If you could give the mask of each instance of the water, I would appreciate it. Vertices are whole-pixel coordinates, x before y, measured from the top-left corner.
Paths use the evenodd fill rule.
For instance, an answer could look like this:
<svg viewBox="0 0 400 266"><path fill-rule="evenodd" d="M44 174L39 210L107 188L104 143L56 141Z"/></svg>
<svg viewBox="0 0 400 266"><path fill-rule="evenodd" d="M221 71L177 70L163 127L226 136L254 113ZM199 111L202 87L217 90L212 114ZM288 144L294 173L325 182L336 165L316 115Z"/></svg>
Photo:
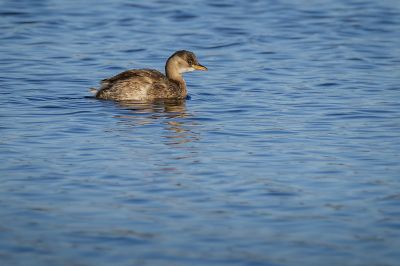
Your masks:
<svg viewBox="0 0 400 266"><path fill-rule="evenodd" d="M0 156L0 265L319 265L398 265L400 242L400 5L398 1L189 1L21 1L2 0L0 4ZM210 71L190 73L185 76L191 98L185 102L131 103L120 104L91 98L87 89L97 85L98 81L128 68L149 67L162 70L166 58L178 49L192 50Z"/></svg>

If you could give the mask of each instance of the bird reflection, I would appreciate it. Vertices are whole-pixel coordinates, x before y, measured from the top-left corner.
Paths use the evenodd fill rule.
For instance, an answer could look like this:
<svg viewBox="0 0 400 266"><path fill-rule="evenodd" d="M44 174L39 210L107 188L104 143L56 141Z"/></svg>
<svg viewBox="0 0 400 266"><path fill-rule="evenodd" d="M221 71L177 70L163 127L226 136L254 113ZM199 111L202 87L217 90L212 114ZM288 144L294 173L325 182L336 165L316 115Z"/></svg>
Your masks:
<svg viewBox="0 0 400 266"><path fill-rule="evenodd" d="M143 126L156 123L160 123L164 125L165 133L161 136L166 139L165 144L170 145L178 145L191 142L199 139L199 134L194 132L190 126L197 124L189 119L193 116L186 110L186 100L175 100L160 100L153 102L144 102L126 101L116 102L119 106L126 110L130 110L128 114L114 116L120 118L122 123L134 126Z"/></svg>
<svg viewBox="0 0 400 266"><path fill-rule="evenodd" d="M148 113L161 114L165 114L172 117L184 117L186 113L186 105L185 100L156 100L158 101L148 102L126 101L117 102L117 104L125 109L131 110L135 113Z"/></svg>

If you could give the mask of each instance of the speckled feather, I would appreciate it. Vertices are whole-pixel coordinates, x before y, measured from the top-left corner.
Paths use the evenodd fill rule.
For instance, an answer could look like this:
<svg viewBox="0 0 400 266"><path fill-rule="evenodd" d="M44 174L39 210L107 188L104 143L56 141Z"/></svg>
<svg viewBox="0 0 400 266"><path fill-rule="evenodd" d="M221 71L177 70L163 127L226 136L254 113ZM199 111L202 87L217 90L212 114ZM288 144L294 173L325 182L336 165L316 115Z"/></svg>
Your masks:
<svg viewBox="0 0 400 266"><path fill-rule="evenodd" d="M97 98L119 100L149 100L159 98L182 98L187 96L183 94L178 83L170 80L164 75L157 70L147 69L136 70L128 70L110 78L102 80L100 89L96 95Z"/></svg>

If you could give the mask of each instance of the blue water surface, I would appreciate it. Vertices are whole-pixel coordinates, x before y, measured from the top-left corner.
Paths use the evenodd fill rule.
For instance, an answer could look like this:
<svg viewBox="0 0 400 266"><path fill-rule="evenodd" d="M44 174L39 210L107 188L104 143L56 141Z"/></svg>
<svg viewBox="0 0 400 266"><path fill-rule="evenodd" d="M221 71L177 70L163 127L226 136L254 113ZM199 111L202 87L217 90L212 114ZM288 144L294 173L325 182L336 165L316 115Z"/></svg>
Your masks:
<svg viewBox="0 0 400 266"><path fill-rule="evenodd" d="M146 1L110 0L91 1L33 0L18 1L0 0L0 265L74 265L78 266L107 265L199 265L294 265L399 265L400 255L400 4L397 0L256 1L172 0ZM91 98L88 89L97 86L99 81L126 69L143 67L163 70L166 58L179 49L192 50L210 71L185 74L191 98L183 102L119 103Z"/></svg>

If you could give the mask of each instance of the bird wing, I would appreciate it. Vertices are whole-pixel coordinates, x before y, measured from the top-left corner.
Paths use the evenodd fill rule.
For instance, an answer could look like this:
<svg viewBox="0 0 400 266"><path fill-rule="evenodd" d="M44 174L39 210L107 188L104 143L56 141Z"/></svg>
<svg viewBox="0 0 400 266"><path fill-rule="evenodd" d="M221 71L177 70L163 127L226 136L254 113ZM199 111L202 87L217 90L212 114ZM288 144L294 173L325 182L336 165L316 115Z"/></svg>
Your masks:
<svg viewBox="0 0 400 266"><path fill-rule="evenodd" d="M102 80L101 83L102 86L107 86L113 84L113 83L137 77L148 77L152 79L153 80L162 80L166 78L163 74L156 70L148 69L131 69L133 70L128 70L118 74L112 77L105 79Z"/></svg>

